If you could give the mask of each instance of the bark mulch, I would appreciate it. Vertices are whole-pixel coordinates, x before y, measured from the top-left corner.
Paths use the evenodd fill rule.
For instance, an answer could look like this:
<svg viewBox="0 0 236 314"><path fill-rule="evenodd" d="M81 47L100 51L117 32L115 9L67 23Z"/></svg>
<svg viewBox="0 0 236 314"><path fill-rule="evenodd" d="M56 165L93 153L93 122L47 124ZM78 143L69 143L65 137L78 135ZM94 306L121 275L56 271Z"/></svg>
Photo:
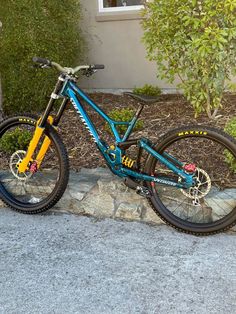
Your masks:
<svg viewBox="0 0 236 314"><path fill-rule="evenodd" d="M217 114L221 116L214 121L209 120L205 113L201 115L195 120L193 109L183 96L178 94L171 95L167 95L162 95L157 103L145 106L141 118L144 122L144 128L140 131L133 133L133 137L146 137L156 142L160 135L174 128L191 124L198 124L209 125L223 129L228 120L236 115L236 95L226 94L224 98L224 107ZM82 167L92 168L106 165L98 150L90 134L81 121L74 108L71 105L65 112L59 126L59 131L68 150L71 169L77 171ZM125 108L129 107L135 110L138 106L138 102L125 95L119 95L98 93L88 95L107 113L113 109ZM110 144L114 143L111 136L104 129L104 120L90 108L87 107L89 115L92 120L98 129L101 136L104 140Z"/></svg>

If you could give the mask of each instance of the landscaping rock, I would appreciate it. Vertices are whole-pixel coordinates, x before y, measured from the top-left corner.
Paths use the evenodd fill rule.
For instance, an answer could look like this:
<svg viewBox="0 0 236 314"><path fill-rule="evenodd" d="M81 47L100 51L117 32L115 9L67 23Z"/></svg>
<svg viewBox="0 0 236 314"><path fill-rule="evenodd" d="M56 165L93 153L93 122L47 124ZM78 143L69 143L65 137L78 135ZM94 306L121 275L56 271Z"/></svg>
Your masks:
<svg viewBox="0 0 236 314"><path fill-rule="evenodd" d="M120 218L132 220L140 220L150 222L161 223L161 221L150 207L146 199L138 195L135 191L128 188L119 177L113 175L110 170L105 168L89 169L82 168L79 173L71 172L70 179L66 192L62 198L55 207L60 210L61 209L69 211L78 214L82 213L99 217L105 217Z"/></svg>
<svg viewBox="0 0 236 314"><path fill-rule="evenodd" d="M212 213L212 217L213 221L221 218L231 211L233 207L236 207L236 199L235 201L236 189L234 188L230 188L226 190L221 191L213 187L210 192L206 197L206 202L209 207L214 206L214 213Z"/></svg>
<svg viewBox="0 0 236 314"><path fill-rule="evenodd" d="M109 169L105 168L87 169L83 168L78 172L71 171L68 186L61 200L56 204L55 208L62 211L68 211L77 214L91 215L99 218L104 217L118 218L148 222L159 224L163 222L151 207L147 200L139 195L133 190L128 188L124 183L122 179L112 174ZM165 205L179 217L188 220L200 222L204 223L217 220L221 218L227 213L231 211L232 207L236 207L236 201L234 197L236 193L236 189L232 188L223 191L213 187L208 195L204 199L200 200L200 206L191 206L192 200L186 198L182 191L175 188L160 185L158 188L158 194ZM31 192L33 186L37 191L49 193L48 189L52 190L51 184L39 186L32 181L30 186ZM55 179L55 173L50 173L47 178L50 182L51 177ZM19 185L19 193L22 193L22 187ZM13 180L13 188L17 186ZM0 206L4 205L0 201ZM27 190L27 186L23 187Z"/></svg>

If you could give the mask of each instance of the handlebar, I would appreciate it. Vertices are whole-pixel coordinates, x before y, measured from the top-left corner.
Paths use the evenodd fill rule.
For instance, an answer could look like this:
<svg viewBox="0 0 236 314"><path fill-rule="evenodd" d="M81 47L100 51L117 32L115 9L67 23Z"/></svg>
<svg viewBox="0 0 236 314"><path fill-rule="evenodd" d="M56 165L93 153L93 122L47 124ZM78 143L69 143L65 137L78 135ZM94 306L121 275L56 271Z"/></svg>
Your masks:
<svg viewBox="0 0 236 314"><path fill-rule="evenodd" d="M75 75L74 74L77 72L81 70L90 71L90 74L94 72L93 71L106 68L105 67L105 66L101 64L85 65L78 66L74 68L64 67L59 64L55 62L53 62L47 59L38 57L34 57L32 60L36 63L39 63L42 68L47 67L54 67L59 71L63 73Z"/></svg>

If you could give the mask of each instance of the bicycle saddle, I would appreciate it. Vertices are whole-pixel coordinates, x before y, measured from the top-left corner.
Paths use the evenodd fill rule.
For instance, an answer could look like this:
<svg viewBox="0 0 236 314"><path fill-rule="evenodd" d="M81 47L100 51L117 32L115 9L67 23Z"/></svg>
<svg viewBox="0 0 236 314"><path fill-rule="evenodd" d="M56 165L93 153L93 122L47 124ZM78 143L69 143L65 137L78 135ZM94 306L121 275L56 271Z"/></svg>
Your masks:
<svg viewBox="0 0 236 314"><path fill-rule="evenodd" d="M127 95L142 103L146 105L148 104L152 104L157 102L160 98L161 97L155 96L144 96L143 94L143 96L135 94L131 92L125 92L122 94Z"/></svg>

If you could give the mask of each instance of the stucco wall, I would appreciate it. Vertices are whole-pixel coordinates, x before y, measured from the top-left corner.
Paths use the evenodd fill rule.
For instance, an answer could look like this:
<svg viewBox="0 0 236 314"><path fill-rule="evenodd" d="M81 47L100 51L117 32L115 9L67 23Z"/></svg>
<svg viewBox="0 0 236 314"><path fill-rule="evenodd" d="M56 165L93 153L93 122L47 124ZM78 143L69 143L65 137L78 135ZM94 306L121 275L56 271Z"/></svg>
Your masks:
<svg viewBox="0 0 236 314"><path fill-rule="evenodd" d="M105 64L106 68L100 71L91 78L86 78L81 80L81 85L83 88L108 90L113 89L131 89L136 86L141 86L147 83L157 85L162 88L175 88L162 81L156 79L156 66L154 62L150 62L145 58L146 54L144 46L141 42L142 32L142 28L140 24L141 19L139 13L131 11L125 14L121 12L115 14L105 13L99 14L98 9L98 0L81 0L83 12L83 20L82 27L88 46L88 52L86 58L88 63L100 63Z"/></svg>

